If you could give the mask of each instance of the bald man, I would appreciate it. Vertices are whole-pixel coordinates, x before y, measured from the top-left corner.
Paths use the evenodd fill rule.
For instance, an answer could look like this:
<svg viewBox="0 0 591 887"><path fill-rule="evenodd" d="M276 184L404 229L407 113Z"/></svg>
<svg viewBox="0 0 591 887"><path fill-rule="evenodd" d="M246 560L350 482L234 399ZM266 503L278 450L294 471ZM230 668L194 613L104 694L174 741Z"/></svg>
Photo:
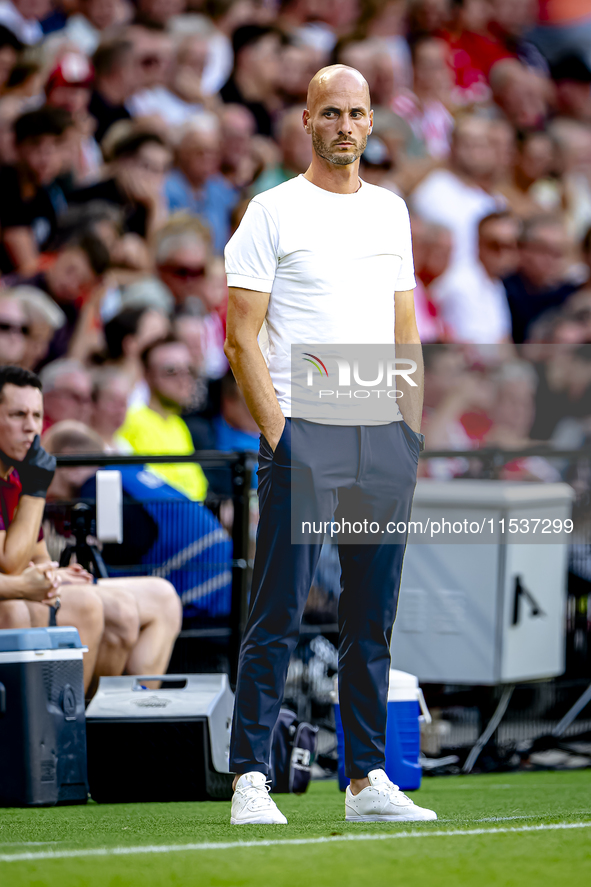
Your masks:
<svg viewBox="0 0 591 887"><path fill-rule="evenodd" d="M231 769L236 773L231 818L232 824L286 824L286 819L269 796L267 787L272 735L281 705L290 657L297 643L301 619L322 546L323 534L292 545L292 488L313 500L328 521L354 495L354 503L369 521L409 517L422 438L419 432L422 392L409 401L403 417L396 405L392 420L351 423L322 415L310 422L291 416L291 345L387 344L420 349L413 299L414 277L409 219L405 203L393 193L359 180L359 159L366 146L373 119L367 82L357 70L339 64L320 70L311 81L301 125L312 140L312 161L306 172L253 198L226 250L226 269L230 291L225 351L251 413L261 431L258 472L260 513L249 613L240 655L231 745ZM434 812L418 807L389 781L385 771L385 736L391 638L406 536L397 544L347 544L339 537L343 587L339 602L339 699L345 739L345 768L350 781L345 798L346 820L358 822L436 819ZM268 333L268 364L256 340L265 320ZM291 451L297 436L300 442L296 458Z"/></svg>

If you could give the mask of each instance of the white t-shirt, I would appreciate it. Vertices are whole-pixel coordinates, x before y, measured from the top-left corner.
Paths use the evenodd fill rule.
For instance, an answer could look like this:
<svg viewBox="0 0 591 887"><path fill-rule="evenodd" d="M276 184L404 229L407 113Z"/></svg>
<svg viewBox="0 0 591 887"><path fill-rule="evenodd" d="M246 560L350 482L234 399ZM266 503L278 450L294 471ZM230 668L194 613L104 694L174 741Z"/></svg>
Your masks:
<svg viewBox="0 0 591 887"><path fill-rule="evenodd" d="M291 345L300 343L347 344L394 344L394 293L415 288L409 216L404 201L392 192L365 182L354 194L340 194L320 188L300 175L253 198L238 229L226 246L225 255L228 285L270 294L266 323L268 334L267 362L279 404L285 416L291 416Z"/></svg>
<svg viewBox="0 0 591 887"><path fill-rule="evenodd" d="M490 278L481 262L477 261L453 266L432 284L432 290L441 312L443 319L451 329L454 341L478 344L496 344L511 337L512 324L505 289L501 281Z"/></svg>
<svg viewBox="0 0 591 887"><path fill-rule="evenodd" d="M432 172L420 182L411 195L410 202L412 207L424 221L443 225L451 231L453 236L453 247L451 264L477 260L478 246L478 224L482 218L505 207L506 202L501 195L491 195L479 187L467 184L449 170L439 169Z"/></svg>

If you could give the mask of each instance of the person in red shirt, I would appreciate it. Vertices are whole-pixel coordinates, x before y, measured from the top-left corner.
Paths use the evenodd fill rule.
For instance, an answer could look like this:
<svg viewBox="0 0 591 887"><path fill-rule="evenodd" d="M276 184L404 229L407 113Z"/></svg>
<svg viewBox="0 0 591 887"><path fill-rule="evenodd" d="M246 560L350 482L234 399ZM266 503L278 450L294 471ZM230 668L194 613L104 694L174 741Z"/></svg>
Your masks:
<svg viewBox="0 0 591 887"><path fill-rule="evenodd" d="M180 599L171 583L157 576L114 580L100 579L93 585L94 577L79 565L74 565L56 570L60 581L60 605L53 624L72 625L78 629L82 641L89 649L84 662L85 689L93 689L100 675L139 674L163 674L166 670L174 642L180 630L182 616ZM27 370L12 366L0 368L0 462L2 527L0 531L0 573L19 576L32 562L43 566L45 571L53 571L44 539L40 533L47 491L55 473L56 459L41 447L40 438L43 416L42 384L39 377ZM28 599L0 603L0 628L42 626L48 623L47 604Z"/></svg>
<svg viewBox="0 0 591 887"><path fill-rule="evenodd" d="M50 560L41 529L46 493L55 471L55 459L44 451L39 441L43 417L43 406L40 380L34 373L18 367L7 366L0 368L0 572L16 579L26 573L32 562L53 586L56 577L63 578ZM72 625L78 629L83 644L89 648L84 655L84 673L85 689L89 686L95 667L104 628L103 605L93 587L59 586L59 595L43 590L40 598L38 590L22 587L19 591L17 582L13 598L0 600L0 628L22 628L49 624Z"/></svg>

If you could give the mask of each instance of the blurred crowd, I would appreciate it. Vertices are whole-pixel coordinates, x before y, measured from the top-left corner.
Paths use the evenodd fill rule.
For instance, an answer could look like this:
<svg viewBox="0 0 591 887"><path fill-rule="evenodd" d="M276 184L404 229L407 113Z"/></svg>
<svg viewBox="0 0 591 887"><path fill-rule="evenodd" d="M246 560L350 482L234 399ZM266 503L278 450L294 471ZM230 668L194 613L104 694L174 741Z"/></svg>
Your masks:
<svg viewBox="0 0 591 887"><path fill-rule="evenodd" d="M564 433L565 396L556 387L555 348L569 347L569 362L591 341L591 0L0 0L0 364L15 364L42 373L46 430L65 420L84 424L106 452L189 453L195 449L256 450L259 433L231 376L223 350L227 293L222 252L252 196L306 171L312 148L300 122L309 80L323 65L339 62L357 67L369 82L375 116L373 131L361 162L361 177L404 196L411 211L417 280L416 305L421 340L435 348L427 359L425 426L428 445L446 449L545 440ZM196 503L205 498L208 481L197 464L159 468L160 479ZM547 397L556 420L552 429L527 422L530 401ZM580 415L568 440L586 439ZM437 363L452 363L444 391ZM523 427L506 425L511 410ZM522 348L534 348L528 370Z"/></svg>

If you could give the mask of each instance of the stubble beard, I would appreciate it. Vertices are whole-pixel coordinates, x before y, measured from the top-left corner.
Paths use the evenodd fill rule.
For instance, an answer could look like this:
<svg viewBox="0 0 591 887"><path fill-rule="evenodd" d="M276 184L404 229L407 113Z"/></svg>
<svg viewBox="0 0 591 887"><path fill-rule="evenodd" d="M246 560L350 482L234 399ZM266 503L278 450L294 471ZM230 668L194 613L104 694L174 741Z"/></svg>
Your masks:
<svg viewBox="0 0 591 887"><path fill-rule="evenodd" d="M316 132L312 129L312 143L315 153L323 159L334 165L343 166L353 163L361 156L367 145L367 136L364 137L361 142L358 142L353 153L348 153L333 152Z"/></svg>

